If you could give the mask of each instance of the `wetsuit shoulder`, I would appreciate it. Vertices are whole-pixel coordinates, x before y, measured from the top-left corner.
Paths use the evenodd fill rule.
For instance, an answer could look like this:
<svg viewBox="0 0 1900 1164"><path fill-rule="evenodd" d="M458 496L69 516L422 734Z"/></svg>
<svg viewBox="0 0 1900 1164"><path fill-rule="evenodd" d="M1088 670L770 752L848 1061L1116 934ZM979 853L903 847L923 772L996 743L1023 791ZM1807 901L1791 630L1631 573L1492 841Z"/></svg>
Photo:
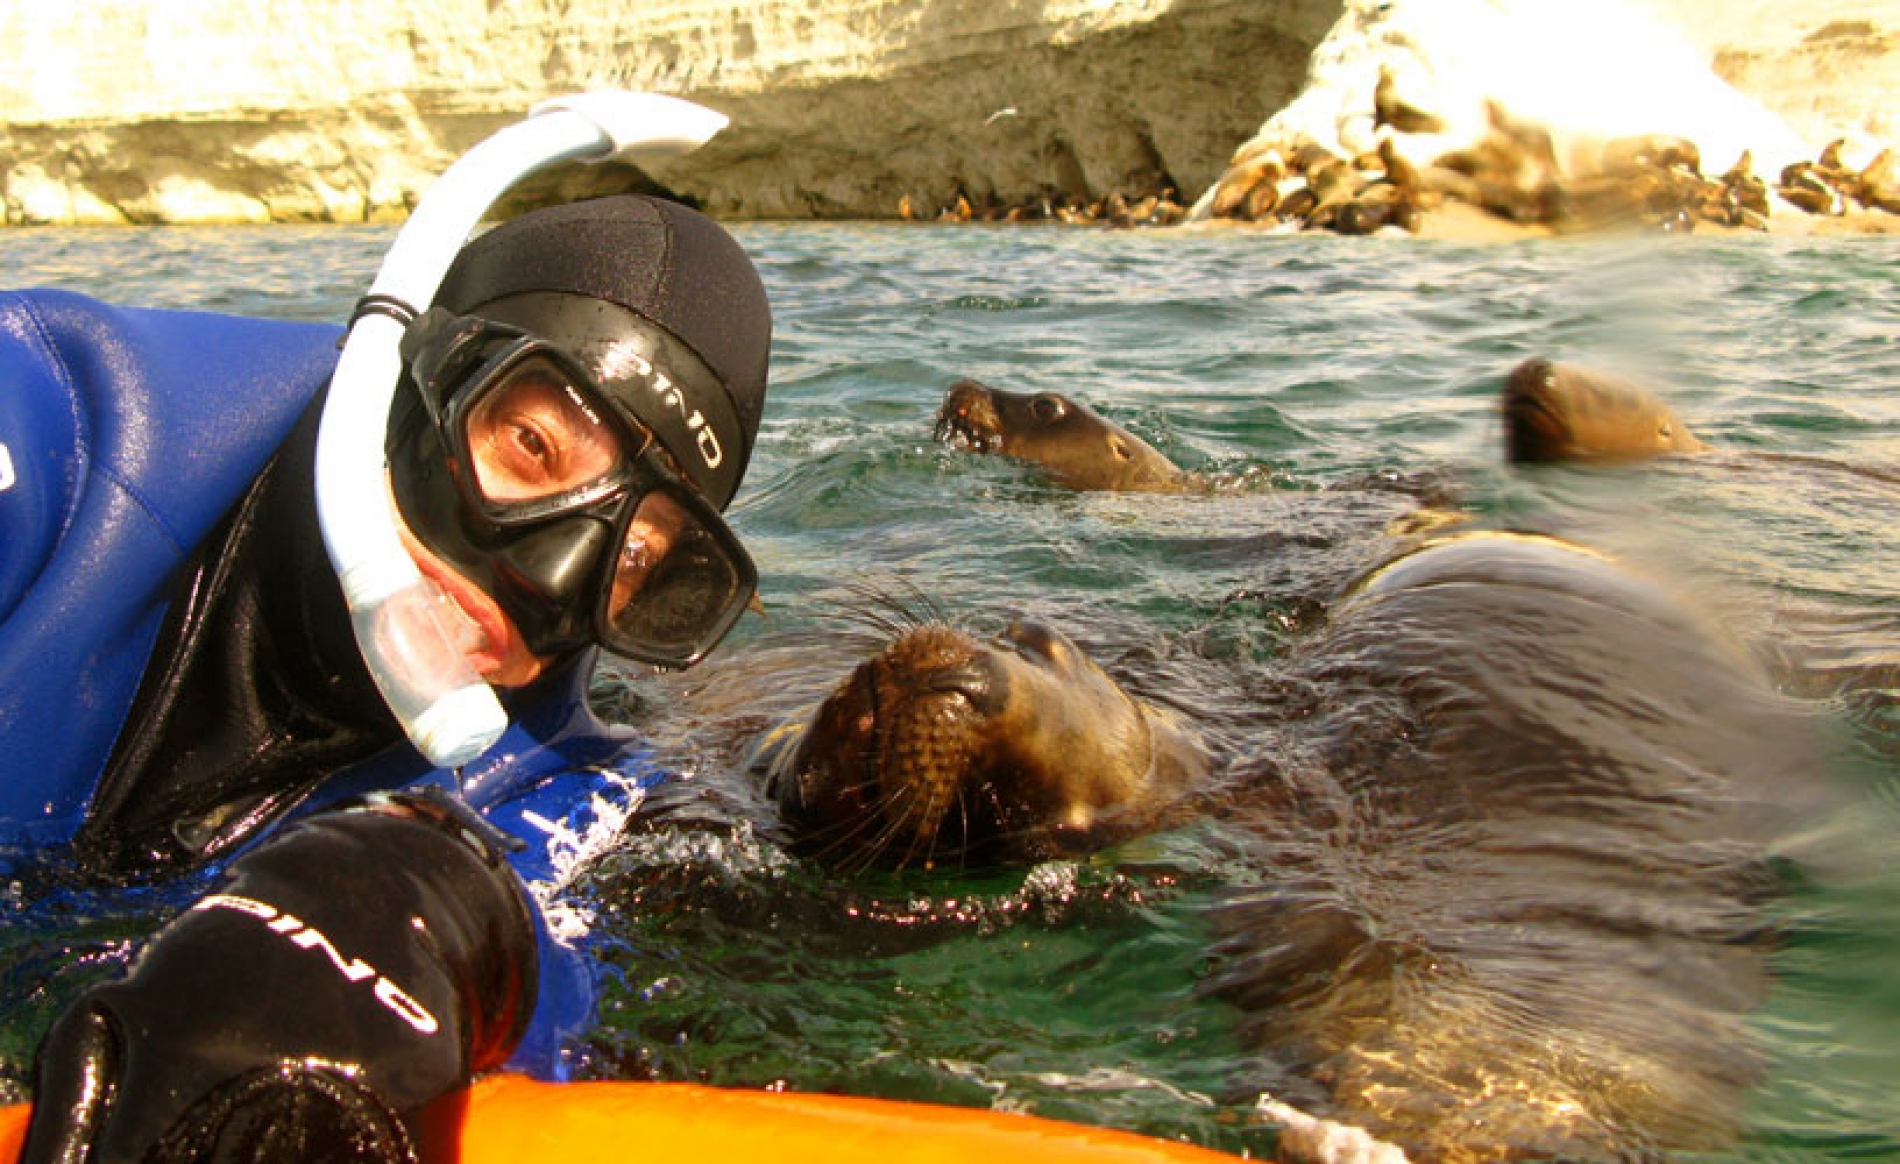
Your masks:
<svg viewBox="0 0 1900 1164"><path fill-rule="evenodd" d="M0 441L14 470L0 510L0 574L6 581L0 624L0 860L72 836L123 721L160 628L175 572L262 469L334 367L336 327L117 306L65 291L0 292L0 379L14 403L0 413Z"/></svg>

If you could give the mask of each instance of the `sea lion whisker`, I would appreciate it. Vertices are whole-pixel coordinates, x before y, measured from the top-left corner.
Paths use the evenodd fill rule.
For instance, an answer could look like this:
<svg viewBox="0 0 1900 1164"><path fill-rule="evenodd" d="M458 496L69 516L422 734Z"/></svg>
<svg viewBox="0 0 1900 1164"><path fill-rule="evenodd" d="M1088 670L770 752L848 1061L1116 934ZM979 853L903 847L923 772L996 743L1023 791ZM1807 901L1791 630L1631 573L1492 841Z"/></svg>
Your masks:
<svg viewBox="0 0 1900 1164"><path fill-rule="evenodd" d="M901 626L898 616L885 609L868 609L857 606L846 607L841 603L833 607L820 607L819 612L820 617L844 627L868 632L864 637L880 646L898 633Z"/></svg>
<svg viewBox="0 0 1900 1164"><path fill-rule="evenodd" d="M878 645L928 625L947 621L940 607L911 581L903 578L892 578L883 583L855 582L842 587L842 595L825 595L820 615L838 623L866 627L880 636ZM899 586L908 593L898 594Z"/></svg>
<svg viewBox="0 0 1900 1164"><path fill-rule="evenodd" d="M847 872L855 872L869 867L890 844L888 823L876 814L867 814L863 817L842 821L839 826L819 830L814 838L824 842L812 851L812 857Z"/></svg>
<svg viewBox="0 0 1900 1164"><path fill-rule="evenodd" d="M911 864L919 837L915 831L906 829L912 818L911 807L903 802L915 799L910 789L890 789L879 806L880 811L873 815L873 822L878 826L865 849L867 862L892 851L902 833L910 831L910 839L902 856L895 864L900 868Z"/></svg>
<svg viewBox="0 0 1900 1164"><path fill-rule="evenodd" d="M873 786L878 791L868 812L839 822L843 827L824 830L826 843L813 854L822 860L842 851L845 859L834 862L838 867L852 871L867 868L892 847L910 819L911 811L902 802L915 796L909 787L884 784L873 777L859 781L848 787L852 797Z"/></svg>
<svg viewBox="0 0 1900 1164"><path fill-rule="evenodd" d="M910 624L903 630L915 629L934 623L946 622L943 610L936 600L908 576L899 575L889 579L894 586L901 587L904 592L902 598L887 590L881 592L881 597ZM872 591L867 596L878 597L880 592Z"/></svg>
<svg viewBox="0 0 1900 1164"><path fill-rule="evenodd" d="M973 821L968 796L968 785L958 785L956 804L963 842L958 849L958 872L967 871L971 850L969 839L973 834ZM986 782L982 787L987 788L993 787Z"/></svg>
<svg viewBox="0 0 1900 1164"><path fill-rule="evenodd" d="M915 864L921 844L926 867L934 861L936 842L945 808L939 805L938 787L930 786L921 788L912 780L889 785L889 794L881 806L888 827L886 845L900 832L908 832L909 839L897 867L906 867Z"/></svg>

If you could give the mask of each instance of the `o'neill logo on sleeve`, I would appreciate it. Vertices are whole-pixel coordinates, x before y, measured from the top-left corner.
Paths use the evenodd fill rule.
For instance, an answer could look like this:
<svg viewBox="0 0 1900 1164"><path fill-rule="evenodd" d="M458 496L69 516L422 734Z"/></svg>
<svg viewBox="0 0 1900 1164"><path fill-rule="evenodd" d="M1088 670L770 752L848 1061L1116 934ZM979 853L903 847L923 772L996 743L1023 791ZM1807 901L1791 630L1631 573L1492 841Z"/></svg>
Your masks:
<svg viewBox="0 0 1900 1164"><path fill-rule="evenodd" d="M203 898L193 906L194 910L225 909L258 918L273 932L282 935L300 949L320 949L340 975L350 983L372 980L374 997L383 1007L422 1034L434 1034L440 1028L436 1017L371 965L360 959L345 959L325 935L294 916L266 903L238 895L215 894Z"/></svg>

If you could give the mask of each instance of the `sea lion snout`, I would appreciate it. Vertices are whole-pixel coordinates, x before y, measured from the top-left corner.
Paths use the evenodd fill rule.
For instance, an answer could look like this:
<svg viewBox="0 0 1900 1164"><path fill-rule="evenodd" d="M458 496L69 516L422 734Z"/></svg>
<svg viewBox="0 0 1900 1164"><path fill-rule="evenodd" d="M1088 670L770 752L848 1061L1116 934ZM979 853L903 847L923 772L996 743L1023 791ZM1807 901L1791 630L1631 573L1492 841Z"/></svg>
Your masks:
<svg viewBox="0 0 1900 1164"><path fill-rule="evenodd" d="M960 446L975 452L999 452L1002 440L1002 422L996 408L991 389L975 380L964 379L956 382L947 390L936 417L933 438L940 442Z"/></svg>
<svg viewBox="0 0 1900 1164"><path fill-rule="evenodd" d="M1507 378L1501 402L1505 428L1508 459L1519 463L1542 462L1566 459L1569 440L1563 418L1552 408L1551 401L1555 386L1555 367L1549 360L1533 359L1518 365Z"/></svg>

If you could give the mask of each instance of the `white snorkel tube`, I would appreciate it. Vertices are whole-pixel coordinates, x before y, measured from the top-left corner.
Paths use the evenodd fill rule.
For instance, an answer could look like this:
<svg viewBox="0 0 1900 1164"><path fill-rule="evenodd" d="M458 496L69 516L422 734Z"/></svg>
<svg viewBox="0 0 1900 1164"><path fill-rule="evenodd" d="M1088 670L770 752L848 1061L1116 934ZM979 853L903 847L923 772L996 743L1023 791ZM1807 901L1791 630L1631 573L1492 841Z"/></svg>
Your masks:
<svg viewBox="0 0 1900 1164"><path fill-rule="evenodd" d="M695 150L727 124L726 116L677 98L645 93L598 92L553 99L535 106L526 119L480 142L439 177L398 233L347 334L320 422L316 451L316 502L326 549L341 582L360 650L380 690L418 750L438 767L459 767L491 748L508 724L500 702L457 647L453 601L421 573L399 540L383 451L387 418L403 370L398 347L408 322L429 308L452 261L489 208L509 187L536 170L559 162L671 156Z"/></svg>

